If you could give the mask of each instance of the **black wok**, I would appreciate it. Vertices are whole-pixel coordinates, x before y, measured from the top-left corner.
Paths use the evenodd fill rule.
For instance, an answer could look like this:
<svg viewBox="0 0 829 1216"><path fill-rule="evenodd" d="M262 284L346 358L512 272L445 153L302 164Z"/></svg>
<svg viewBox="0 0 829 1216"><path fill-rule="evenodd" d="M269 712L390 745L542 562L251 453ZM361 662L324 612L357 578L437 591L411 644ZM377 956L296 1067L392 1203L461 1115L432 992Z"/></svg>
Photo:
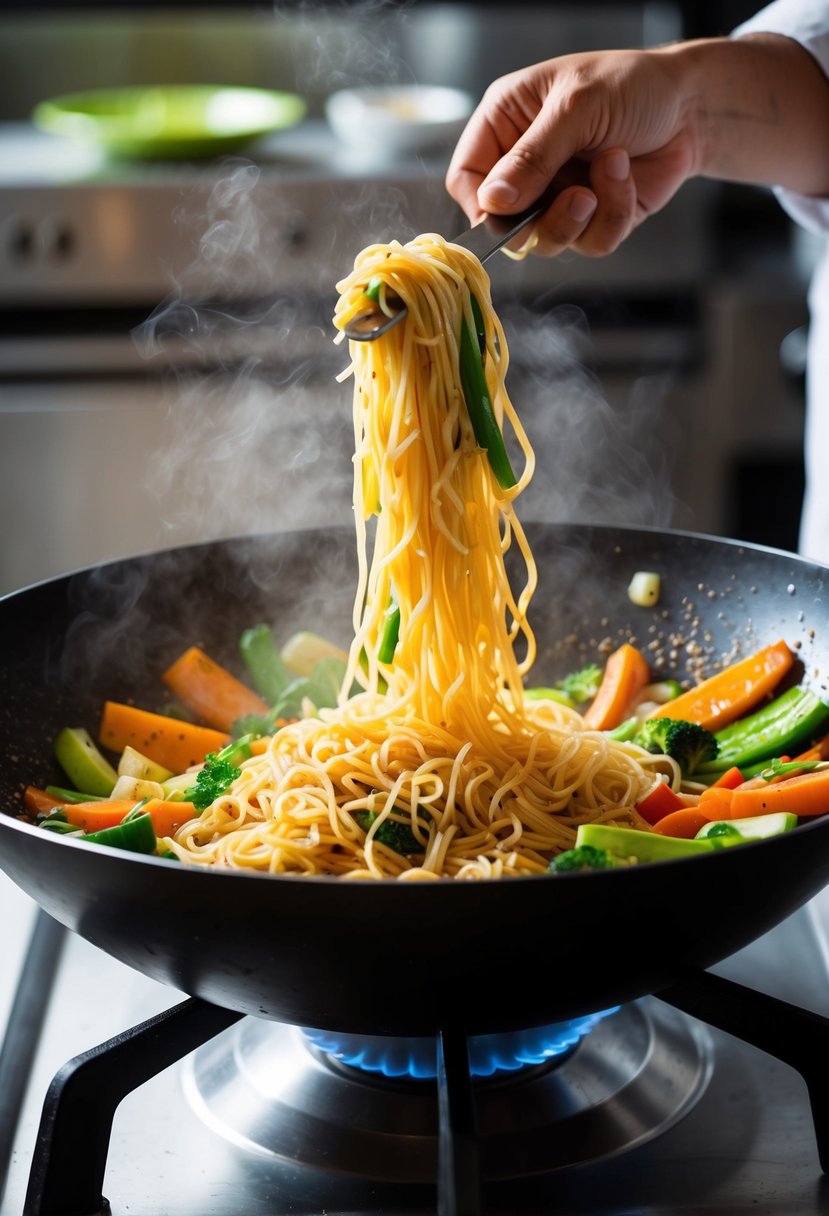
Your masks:
<svg viewBox="0 0 829 1216"><path fill-rule="evenodd" d="M158 708L164 698L157 674L187 645L197 642L233 667L240 630L266 620L283 639L296 628L311 628L347 644L355 574L353 533L337 530L219 542L121 562L35 586L0 601L0 808L0 866L50 914L104 950L150 976L230 1009L300 1024L350 1032L426 1034L452 1021L473 1033L495 1032L582 1014L658 990L681 978L689 967L708 967L762 934L829 882L829 821L817 821L783 837L706 856L628 870L490 883L394 884L260 876L198 870L65 840L16 820L23 786L56 781L50 742L62 725L85 725L94 733L105 696ZM534 680L543 683L599 655L601 642L632 638L683 677L698 646L712 659L782 637L800 650L809 679L829 670L828 570L783 553L690 535L637 529L536 525L529 530L541 574L532 617L541 647ZM635 608L625 594L631 574L645 568L663 575L663 600L656 609Z"/></svg>

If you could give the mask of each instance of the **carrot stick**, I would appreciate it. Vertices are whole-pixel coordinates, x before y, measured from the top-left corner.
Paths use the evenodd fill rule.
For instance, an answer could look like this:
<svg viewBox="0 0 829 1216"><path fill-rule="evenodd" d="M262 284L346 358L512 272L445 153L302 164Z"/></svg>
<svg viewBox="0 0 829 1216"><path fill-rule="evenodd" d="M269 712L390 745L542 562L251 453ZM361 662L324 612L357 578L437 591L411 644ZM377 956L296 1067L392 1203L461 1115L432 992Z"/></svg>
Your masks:
<svg viewBox="0 0 829 1216"><path fill-rule="evenodd" d="M700 829L710 822L709 817L696 807L687 807L676 810L659 820L653 827L653 832L666 836L690 839L696 836Z"/></svg>
<svg viewBox="0 0 829 1216"><path fill-rule="evenodd" d="M793 664L793 654L785 642L781 640L760 650L756 654L735 663L705 680L697 686L653 710L649 717L667 717L696 723L713 732L742 716L772 691Z"/></svg>
<svg viewBox="0 0 829 1216"><path fill-rule="evenodd" d="M68 822L88 832L93 832L115 826L121 822L125 815L135 807L136 799L116 799L112 800L70 804L65 804L63 809Z"/></svg>
<svg viewBox="0 0 829 1216"><path fill-rule="evenodd" d="M56 808L64 805L61 801L46 791L30 785L24 790L24 806L32 817L39 815L47 815Z"/></svg>
<svg viewBox="0 0 829 1216"><path fill-rule="evenodd" d="M162 675L162 680L189 709L207 724L219 730L229 732L237 719L249 714L267 714L268 706L262 698L197 647L193 646L183 653Z"/></svg>
<svg viewBox="0 0 829 1216"><path fill-rule="evenodd" d="M718 788L733 789L744 782L744 777L738 766L732 766L720 775L712 784L709 788Z"/></svg>
<svg viewBox="0 0 829 1216"><path fill-rule="evenodd" d="M197 816L196 810L192 802L184 801L177 802L158 799L149 799L141 809L150 815L157 837L171 836L184 824Z"/></svg>
<svg viewBox="0 0 829 1216"><path fill-rule="evenodd" d="M761 787L745 785L732 792L732 818L744 818L784 811L800 816L814 816L829 813L829 770L823 769L788 778L780 782L767 782Z"/></svg>
<svg viewBox="0 0 829 1216"><path fill-rule="evenodd" d="M732 810L733 790L729 787L712 785L701 793L697 809L710 821L733 818Z"/></svg>
<svg viewBox="0 0 829 1216"><path fill-rule="evenodd" d="M128 744L150 759L176 773L181 773L191 766L202 762L207 753L221 750L229 741L229 735L218 731L140 709L122 703L106 701L98 733L99 742L105 747L120 753Z"/></svg>
<svg viewBox="0 0 829 1216"><path fill-rule="evenodd" d="M631 701L650 681L650 671L646 660L639 650L625 642L621 647L612 653L608 658L598 692L593 702L584 715L585 728L592 730L607 730L617 726L623 719L625 711Z"/></svg>

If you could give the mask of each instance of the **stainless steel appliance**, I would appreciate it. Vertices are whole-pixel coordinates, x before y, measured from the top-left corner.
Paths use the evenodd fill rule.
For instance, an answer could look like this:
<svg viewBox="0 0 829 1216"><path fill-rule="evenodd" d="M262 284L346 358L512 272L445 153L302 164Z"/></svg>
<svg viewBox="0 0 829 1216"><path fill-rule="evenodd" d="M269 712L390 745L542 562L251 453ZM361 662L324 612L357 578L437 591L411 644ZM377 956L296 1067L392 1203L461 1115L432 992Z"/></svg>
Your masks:
<svg viewBox="0 0 829 1216"><path fill-rule="evenodd" d="M29 981L9 1027L0 1100L0 1149L11 1158L2 1216L60 1216L85 1209L67 1205L101 1184L114 1215L216 1216L303 1213L355 1216L359 1213L493 1213L562 1216L601 1212L611 1216L736 1215L752 1209L773 1216L814 1216L826 1208L826 1188L807 1088L795 1070L770 1053L811 1060L812 1098L827 1161L825 1048L829 1013L829 902L824 895L684 992L694 1017L652 997L610 1014L569 1055L472 1081L479 1122L483 1204L471 1197L461 1086L442 1080L455 1102L440 1194L436 1186L441 1132L436 1081L368 1072L331 1054L296 1028L244 1019L185 998L119 964L38 914L25 896L0 875L0 907L15 931L0 959L0 991L10 999L20 965ZM782 1000L748 999L724 979ZM24 1095L19 1126L10 1107L20 1084ZM40 1032L38 988L48 992L55 974ZM109 1118L123 1088L108 1142ZM34 925L31 951L26 955L27 932ZM128 1033L146 1019L143 1035ZM789 1001L804 1008L790 1017ZM111 1038L108 1053L94 1050Z"/></svg>

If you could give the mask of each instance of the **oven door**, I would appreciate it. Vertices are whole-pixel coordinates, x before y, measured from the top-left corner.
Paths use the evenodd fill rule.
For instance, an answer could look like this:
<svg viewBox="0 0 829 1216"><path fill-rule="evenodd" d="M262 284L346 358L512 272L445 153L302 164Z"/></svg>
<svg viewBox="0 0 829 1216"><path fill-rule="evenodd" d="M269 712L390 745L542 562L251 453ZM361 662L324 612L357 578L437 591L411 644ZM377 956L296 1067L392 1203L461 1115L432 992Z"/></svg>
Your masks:
<svg viewBox="0 0 829 1216"><path fill-rule="evenodd" d="M24 361L20 346L0 385L0 594L78 567L151 550L233 535L319 525L332 518L346 519L351 509L353 444L349 384L337 384L336 375L347 364L347 352L332 345L333 329L315 321L293 326L289 343L274 325L216 352L221 340L213 333L197 357L179 341L177 351L165 347L163 358L145 359L129 336L102 341L100 336L75 335L69 347L53 333L28 344Z"/></svg>

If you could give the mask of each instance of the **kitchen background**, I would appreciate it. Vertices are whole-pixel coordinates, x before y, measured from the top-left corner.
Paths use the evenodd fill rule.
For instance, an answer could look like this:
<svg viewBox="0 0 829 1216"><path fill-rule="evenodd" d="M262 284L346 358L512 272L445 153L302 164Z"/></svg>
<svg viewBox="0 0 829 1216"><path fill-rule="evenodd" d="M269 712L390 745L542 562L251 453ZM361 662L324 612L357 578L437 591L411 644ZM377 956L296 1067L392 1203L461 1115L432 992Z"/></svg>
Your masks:
<svg viewBox="0 0 829 1216"><path fill-rule="evenodd" d="M490 3L218 4L9 3L0 0L0 593L91 563L215 537L348 520L351 470L350 387L335 382L346 361L330 327L337 281L368 242L463 227L442 186L451 143L400 153L361 129L335 132L326 115L331 93L362 84L450 85L477 98L495 75L551 55L599 46L651 45L682 36L725 33L751 11L751 3ZM814 251L766 191L696 181L610 258L492 263L494 298L511 340L511 391L540 456L536 481L524 499L526 517L672 526L794 548L802 483L802 362L806 286ZM807 1089L795 1070L731 1032L771 1025L784 1050L809 1042L811 1010L829 1013L829 903L825 894L718 969L732 980L802 1006L807 1025L770 1022L766 1007L729 1019L727 1007L687 1018L652 997L621 1016L636 1020L633 1046L606 1044L614 1019L562 1082L586 1167L542 1178L538 1195L507 1186L499 1211L545 1213L813 1216L827 1207ZM47 1086L66 1060L183 998L63 930L0 874L0 1029L0 1214L21 1216ZM105 1179L114 1212L264 1216L276 1213L435 1212L411 1185L389 1197L375 1179L318 1172L253 1151L234 1123L228 1133L196 1093L206 1057L201 1053L128 1095L116 1118ZM296 91L308 107L303 122L217 159L109 160L94 142L73 142L35 127L31 111L44 99L79 89L192 82ZM291 1037L291 1067L277 1061L298 1096L286 1124L291 1142L320 1076L340 1078L286 1028ZM104 1133L84 1110L81 1151L52 1177L52 1192L25 1204L26 1216L53 1216ZM380 1125L383 1169L390 1121L384 1105ZM628 1137L619 1155L605 1128ZM584 1111L600 1118L585 1134ZM318 1152L313 1134L301 1151Z"/></svg>
<svg viewBox="0 0 829 1216"><path fill-rule="evenodd" d="M401 151L357 125L335 131L327 120L327 98L348 86L389 84L452 85L477 98L496 75L541 58L589 47L657 44L684 35L726 32L751 10L745 4L389 3L372 0L354 5L0 6L0 593L93 562L201 539L320 523L348 512L350 492L350 387L334 380L346 361L330 326L336 283L366 243L434 229L450 235L464 223L442 188L451 143ZM766 191L695 181L609 259L510 262L500 256L493 265L494 297L512 344L511 390L539 453L539 473L524 500L524 517L666 525L795 548L802 481L802 340L811 249ZM259 139L228 158L139 161L107 158L95 143L48 134L31 123L32 110L42 99L78 89L174 83L251 85L297 92L308 108L301 124Z"/></svg>

